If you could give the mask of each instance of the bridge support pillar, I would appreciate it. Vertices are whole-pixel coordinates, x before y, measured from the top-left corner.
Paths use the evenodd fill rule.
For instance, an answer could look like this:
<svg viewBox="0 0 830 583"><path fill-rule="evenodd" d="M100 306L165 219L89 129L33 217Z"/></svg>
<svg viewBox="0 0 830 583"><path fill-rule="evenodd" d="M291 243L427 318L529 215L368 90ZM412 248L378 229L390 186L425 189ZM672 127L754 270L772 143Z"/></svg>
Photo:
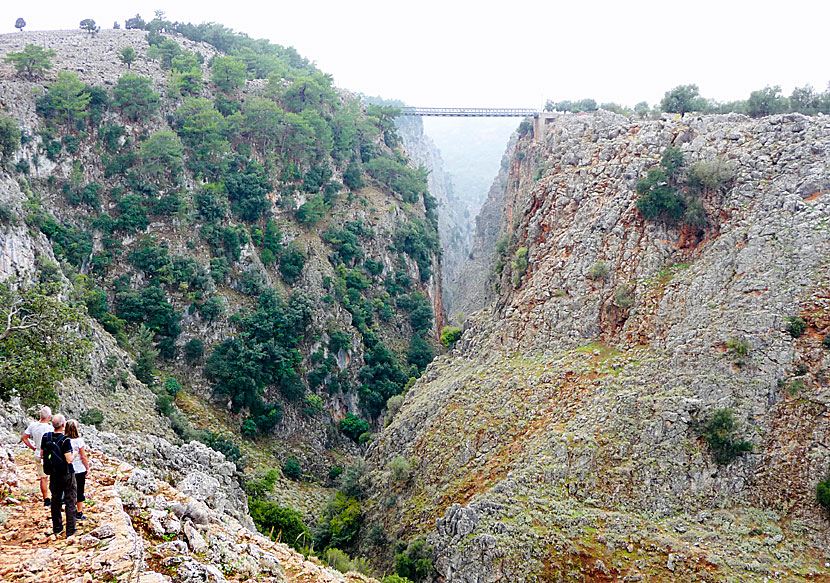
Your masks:
<svg viewBox="0 0 830 583"><path fill-rule="evenodd" d="M556 114L551 112L539 112L534 117L533 123L534 139L540 140L544 140L547 126L549 124L556 118Z"/></svg>

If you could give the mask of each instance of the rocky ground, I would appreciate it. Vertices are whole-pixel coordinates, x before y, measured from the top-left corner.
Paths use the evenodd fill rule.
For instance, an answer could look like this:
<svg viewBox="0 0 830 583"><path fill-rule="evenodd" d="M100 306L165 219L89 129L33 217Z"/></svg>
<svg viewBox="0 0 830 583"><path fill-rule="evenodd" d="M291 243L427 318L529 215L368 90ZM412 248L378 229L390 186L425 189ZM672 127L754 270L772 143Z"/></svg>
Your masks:
<svg viewBox="0 0 830 583"><path fill-rule="evenodd" d="M94 580L148 583L214 583L252 581L299 583L369 582L373 580L356 573L343 574L306 559L284 544L274 542L246 528L230 516L210 509L196 499L153 478L150 473L95 450L91 450L92 465L87 482L86 520L81 522L74 538L51 535L49 509L43 507L36 479L34 461L22 445L5 445L2 450L0 473L0 521L2 525L0 563L0 576L3 580L30 583L53 580L86 583Z"/></svg>

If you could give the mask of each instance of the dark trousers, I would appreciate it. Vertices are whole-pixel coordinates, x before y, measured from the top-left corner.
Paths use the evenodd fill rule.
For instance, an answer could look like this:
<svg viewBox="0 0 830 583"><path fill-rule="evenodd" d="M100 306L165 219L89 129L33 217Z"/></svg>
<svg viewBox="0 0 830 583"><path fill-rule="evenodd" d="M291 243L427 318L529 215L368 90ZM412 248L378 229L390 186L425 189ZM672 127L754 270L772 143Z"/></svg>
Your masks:
<svg viewBox="0 0 830 583"><path fill-rule="evenodd" d="M85 495L85 485L86 471L81 473L76 473L75 476L77 488L77 502L83 502L86 500Z"/></svg>
<svg viewBox="0 0 830 583"><path fill-rule="evenodd" d="M66 534L70 535L74 533L76 529L76 508L77 488L74 473L68 473L60 475L50 475L49 486L51 494L51 515L53 527L53 532L58 533L63 529L61 513L61 507L62 501L65 505L66 519Z"/></svg>

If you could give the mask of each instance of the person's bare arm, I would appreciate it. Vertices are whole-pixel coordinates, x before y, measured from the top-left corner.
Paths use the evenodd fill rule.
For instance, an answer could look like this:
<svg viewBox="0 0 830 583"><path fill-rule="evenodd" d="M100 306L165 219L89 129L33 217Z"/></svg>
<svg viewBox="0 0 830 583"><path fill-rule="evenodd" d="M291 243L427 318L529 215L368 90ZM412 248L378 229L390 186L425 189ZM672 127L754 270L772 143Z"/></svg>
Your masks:
<svg viewBox="0 0 830 583"><path fill-rule="evenodd" d="M22 441L32 450L36 450L36 448L31 442L31 437L29 434L23 433L21 437L21 441Z"/></svg>
<svg viewBox="0 0 830 583"><path fill-rule="evenodd" d="M65 456L66 462L71 465L77 455L71 452L67 452L69 453L65 453Z"/></svg>
<svg viewBox="0 0 830 583"><path fill-rule="evenodd" d="M85 447L81 447L79 451L80 456L83 464L87 471L88 472L90 468L89 466L89 462Z"/></svg>

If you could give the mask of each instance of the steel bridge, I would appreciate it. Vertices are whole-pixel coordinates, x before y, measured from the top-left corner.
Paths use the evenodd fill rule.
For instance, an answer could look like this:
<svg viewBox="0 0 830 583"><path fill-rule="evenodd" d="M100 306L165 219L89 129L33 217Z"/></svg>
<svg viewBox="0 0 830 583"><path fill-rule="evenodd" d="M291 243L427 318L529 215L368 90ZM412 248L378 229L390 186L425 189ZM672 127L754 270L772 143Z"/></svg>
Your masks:
<svg viewBox="0 0 830 583"><path fill-rule="evenodd" d="M400 116L431 116L454 117L519 117L523 118L532 117L537 117L540 113L537 109L523 108L453 108L431 107L400 107Z"/></svg>

